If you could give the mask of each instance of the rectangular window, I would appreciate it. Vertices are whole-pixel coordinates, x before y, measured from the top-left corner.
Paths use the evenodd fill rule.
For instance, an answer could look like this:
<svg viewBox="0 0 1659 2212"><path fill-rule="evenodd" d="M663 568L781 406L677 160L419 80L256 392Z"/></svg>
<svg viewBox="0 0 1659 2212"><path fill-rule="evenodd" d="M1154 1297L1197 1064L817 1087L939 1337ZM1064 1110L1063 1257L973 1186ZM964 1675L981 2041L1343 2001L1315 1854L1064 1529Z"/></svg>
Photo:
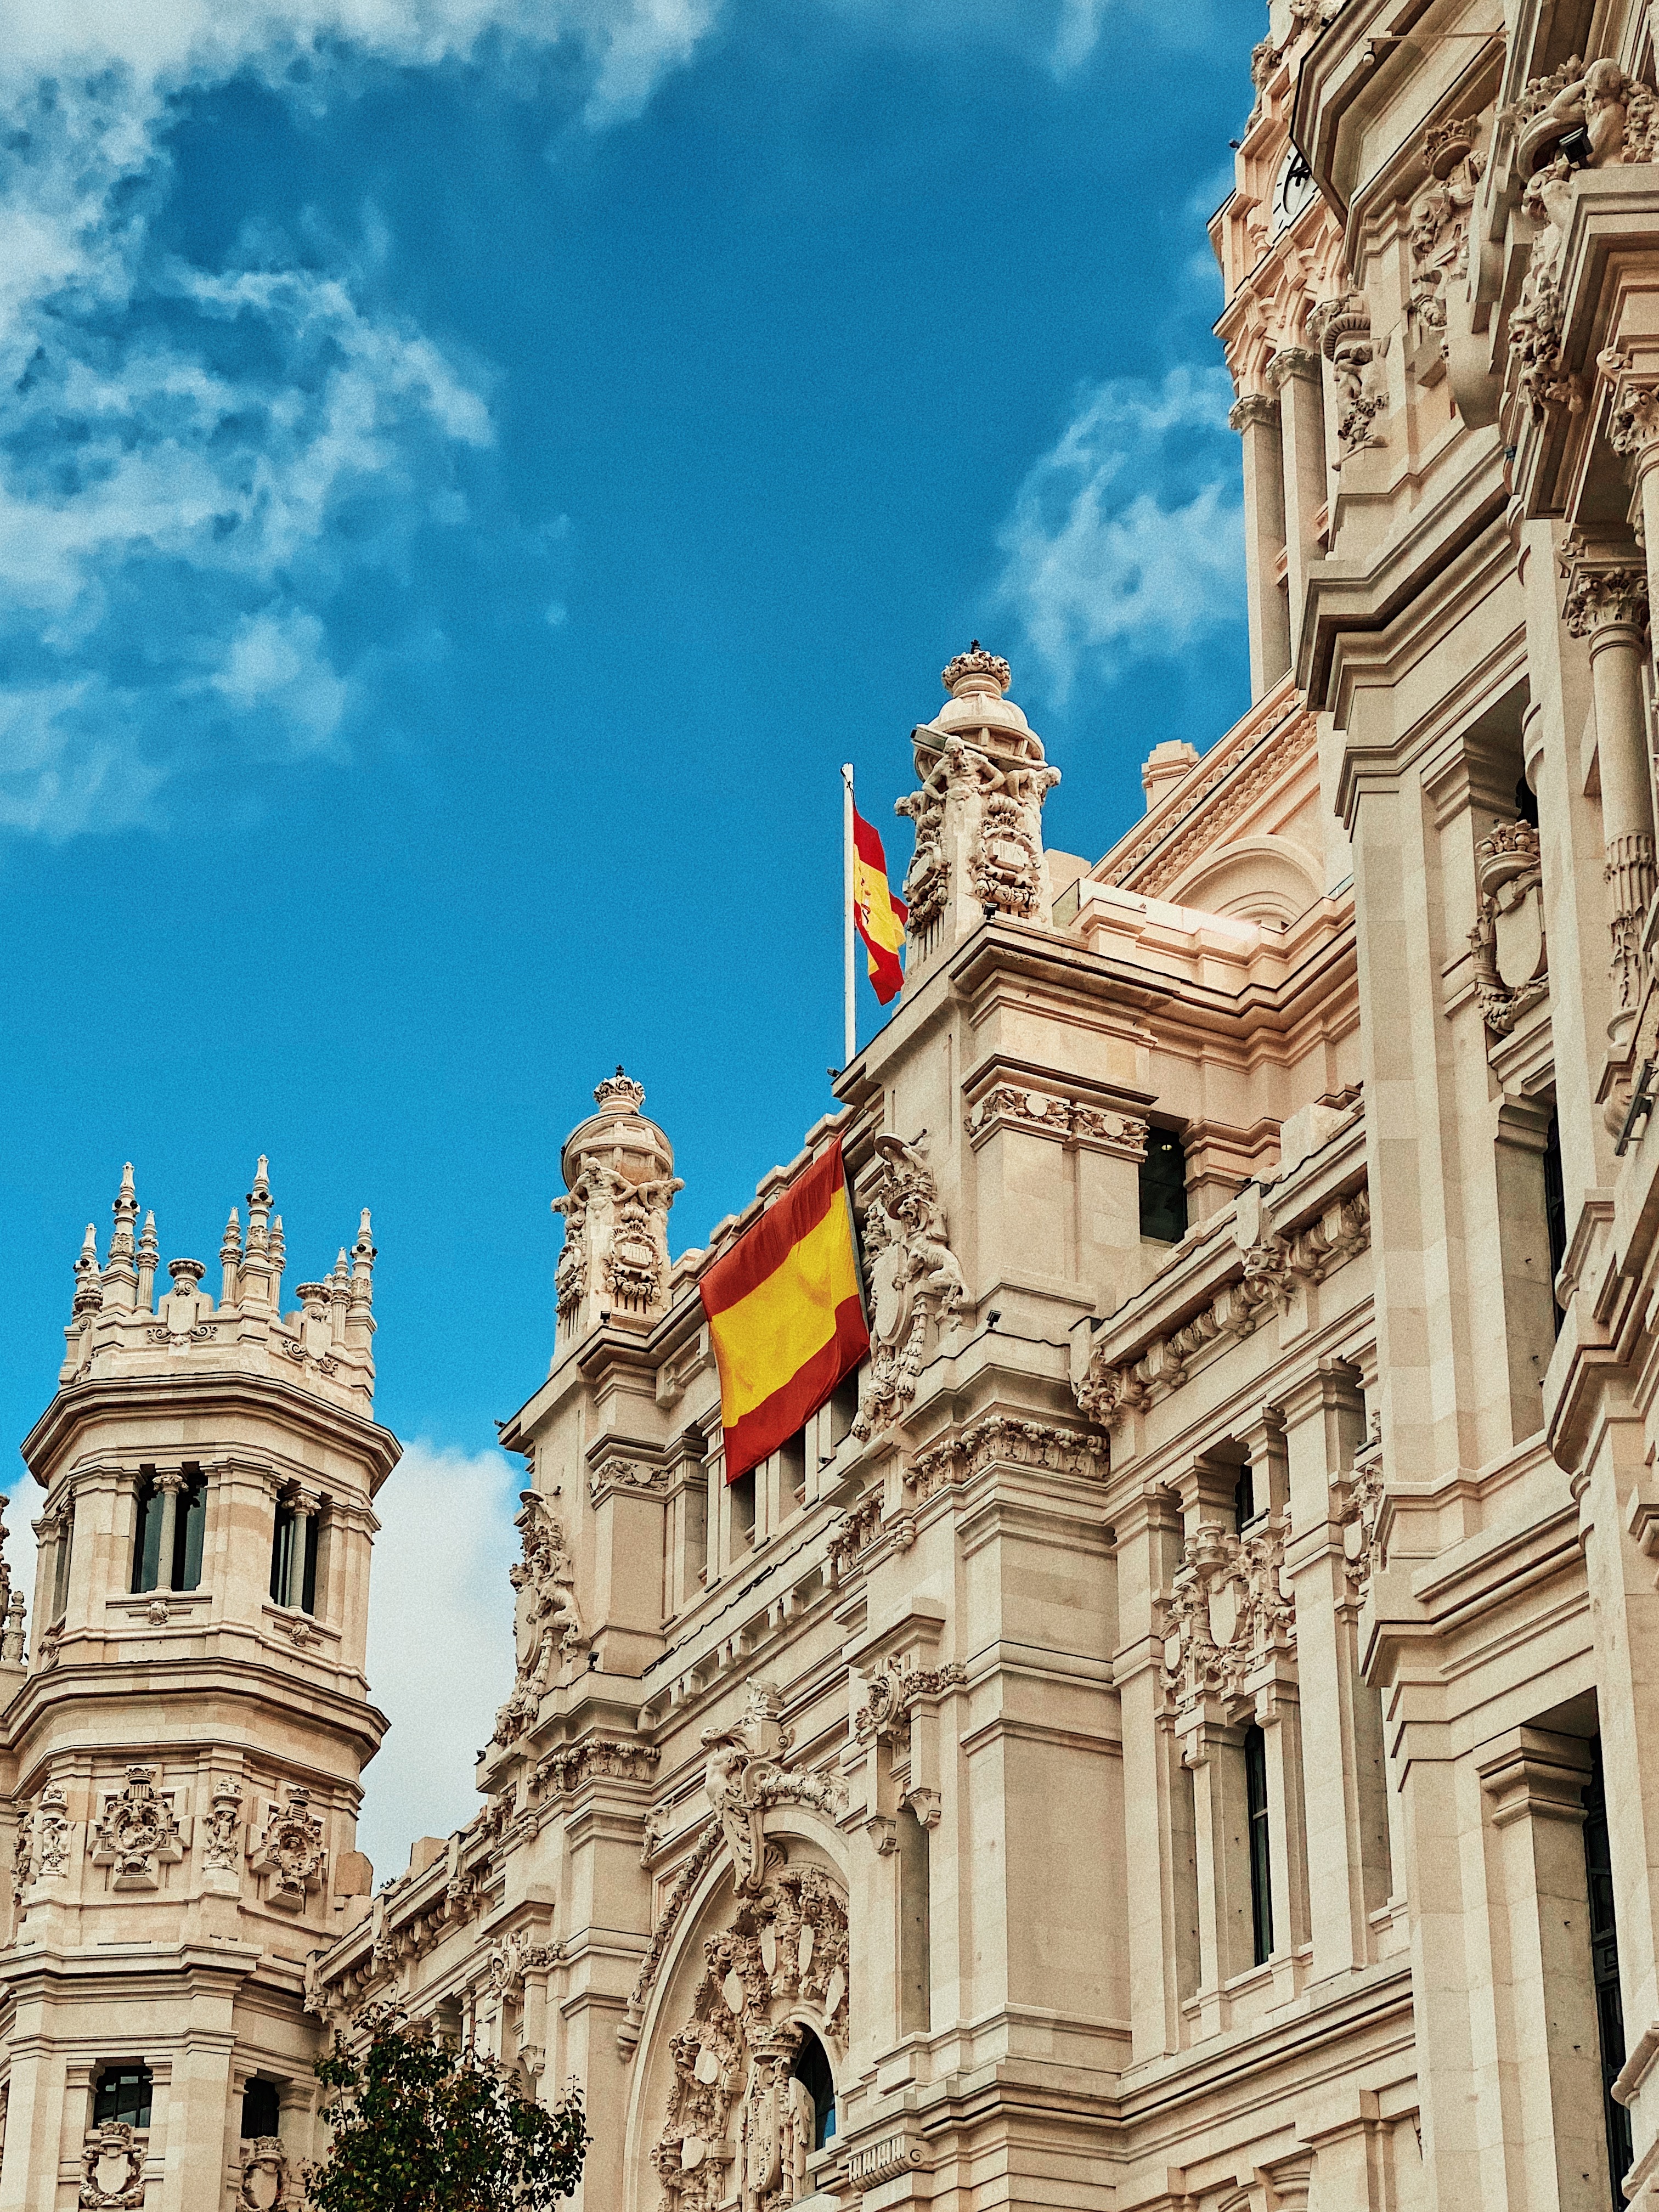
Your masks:
<svg viewBox="0 0 1659 2212"><path fill-rule="evenodd" d="M178 1498L173 1536L172 1587L175 1591L195 1590L200 1585L205 1515L205 1481L198 1470L188 1467Z"/></svg>
<svg viewBox="0 0 1659 2212"><path fill-rule="evenodd" d="M1243 1746L1251 1898L1254 1960L1256 1965L1265 1964L1271 1955L1273 1942L1265 1737L1261 1728L1253 1725L1245 1731Z"/></svg>
<svg viewBox="0 0 1659 2212"><path fill-rule="evenodd" d="M1188 1228L1184 1153L1179 1136L1171 1132L1154 1127L1148 1131L1146 1154L1139 1167L1139 1200L1140 1234L1143 1237L1173 1243L1180 1241Z"/></svg>
<svg viewBox="0 0 1659 2212"><path fill-rule="evenodd" d="M729 1485L733 1546L747 1547L753 1544L756 1520L756 1474L751 1469Z"/></svg>
<svg viewBox="0 0 1659 2212"><path fill-rule="evenodd" d="M100 2075L94 2104L94 2124L98 2127L111 2123L125 2123L137 2129L147 2129L151 2125L152 2081L149 2069L139 2062L118 2062L104 2067Z"/></svg>
<svg viewBox="0 0 1659 2212"><path fill-rule="evenodd" d="M160 1576L160 1543L163 1498L155 1484L153 1468L143 1468L140 1472L135 1528L131 1589L136 1594L156 1589Z"/></svg>
<svg viewBox="0 0 1659 2212"><path fill-rule="evenodd" d="M315 1614L321 1514L319 1510L306 1518L301 1586L299 1595L300 1608L308 1614Z"/></svg>
<svg viewBox="0 0 1659 2212"><path fill-rule="evenodd" d="M66 1612L71 1565L74 1533L74 1510L72 1501L63 1512L56 1555L52 1605L52 1615L54 1621L63 1619Z"/></svg>
<svg viewBox="0 0 1659 2212"><path fill-rule="evenodd" d="M1633 2159L1631 2113L1612 2096L1612 2086L1624 2066L1626 2054L1622 2011L1613 1890L1600 1737L1594 1740L1591 1781L1585 1792L1584 1841L1587 1869L1592 1972L1599 2034L1606 2140L1612 2179L1612 2204L1622 2209L1626 2202L1622 2183Z"/></svg>
<svg viewBox="0 0 1659 2212"><path fill-rule="evenodd" d="M272 1601L279 1606L288 1602L295 1547L296 1517L291 1506L279 1504L276 1510L273 1536L270 1592Z"/></svg>
<svg viewBox="0 0 1659 2212"><path fill-rule="evenodd" d="M1240 1468L1235 1491L1235 1525L1237 1532L1242 1532L1256 1518L1253 1471L1247 1462Z"/></svg>

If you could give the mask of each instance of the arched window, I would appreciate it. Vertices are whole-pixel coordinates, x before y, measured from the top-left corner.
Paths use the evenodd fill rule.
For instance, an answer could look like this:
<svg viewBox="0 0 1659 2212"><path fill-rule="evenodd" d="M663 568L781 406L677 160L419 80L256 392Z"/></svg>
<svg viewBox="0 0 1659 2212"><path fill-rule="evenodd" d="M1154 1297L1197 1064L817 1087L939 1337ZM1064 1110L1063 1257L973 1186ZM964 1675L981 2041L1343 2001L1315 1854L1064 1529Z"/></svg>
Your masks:
<svg viewBox="0 0 1659 2212"><path fill-rule="evenodd" d="M813 2148L820 2150L835 2136L836 2129L836 2093L832 2072L822 2043L809 2028L802 2031L801 2045L793 2069L793 2077L799 2081L812 2100L816 2116Z"/></svg>
<svg viewBox="0 0 1659 2212"><path fill-rule="evenodd" d="M151 2124L152 2077L149 2068L138 2060L107 2063L100 2071L94 2096L93 2119L94 2127L112 2122L124 2122L137 2129L148 2129Z"/></svg>
<svg viewBox="0 0 1659 2212"><path fill-rule="evenodd" d="M256 2077L248 2081L244 2092L240 2133L244 2140L276 2136L279 2135L280 2099L278 2086L272 2081Z"/></svg>

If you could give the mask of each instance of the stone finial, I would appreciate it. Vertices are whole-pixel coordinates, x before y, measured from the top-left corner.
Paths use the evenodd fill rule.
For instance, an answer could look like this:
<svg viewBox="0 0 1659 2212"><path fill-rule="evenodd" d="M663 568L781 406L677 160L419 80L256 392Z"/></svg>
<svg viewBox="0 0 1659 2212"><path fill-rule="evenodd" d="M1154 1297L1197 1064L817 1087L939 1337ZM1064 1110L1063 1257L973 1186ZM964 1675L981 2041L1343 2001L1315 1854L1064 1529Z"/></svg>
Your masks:
<svg viewBox="0 0 1659 2212"><path fill-rule="evenodd" d="M133 1164L129 1162L124 1165L119 1189L112 1208L115 1225L111 1244L110 1261L131 1259L136 1247L132 1230L139 1212L135 1189Z"/></svg>
<svg viewBox="0 0 1659 2212"><path fill-rule="evenodd" d="M207 1272L203 1263L191 1258L176 1258L168 1262L168 1272L174 1292L190 1292L194 1291Z"/></svg>
<svg viewBox="0 0 1659 2212"><path fill-rule="evenodd" d="M103 1303L102 1282L98 1255L95 1224L88 1223L74 1271L76 1279L72 1310L76 1319L87 1319L100 1309Z"/></svg>
<svg viewBox="0 0 1659 2212"><path fill-rule="evenodd" d="M1012 677L1008 660L987 650L975 638L967 652L955 656L940 673L945 688L955 698L975 693L1000 696L1007 692Z"/></svg>
<svg viewBox="0 0 1659 2212"><path fill-rule="evenodd" d="M352 1248L350 1280L352 1305L367 1308L372 1302L373 1267L378 1253L373 1239L370 1209L363 1207L361 1211L359 1229Z"/></svg>
<svg viewBox="0 0 1659 2212"><path fill-rule="evenodd" d="M228 1307L237 1303L239 1271L242 1255L240 1224L238 1209L233 1206L230 1211L222 1241L219 1255L222 1271L222 1303Z"/></svg>
<svg viewBox="0 0 1659 2212"><path fill-rule="evenodd" d="M602 1113L635 1115L642 1110L646 1094L643 1085L626 1075L622 1064L618 1063L614 1076L605 1079L595 1088L593 1097Z"/></svg>

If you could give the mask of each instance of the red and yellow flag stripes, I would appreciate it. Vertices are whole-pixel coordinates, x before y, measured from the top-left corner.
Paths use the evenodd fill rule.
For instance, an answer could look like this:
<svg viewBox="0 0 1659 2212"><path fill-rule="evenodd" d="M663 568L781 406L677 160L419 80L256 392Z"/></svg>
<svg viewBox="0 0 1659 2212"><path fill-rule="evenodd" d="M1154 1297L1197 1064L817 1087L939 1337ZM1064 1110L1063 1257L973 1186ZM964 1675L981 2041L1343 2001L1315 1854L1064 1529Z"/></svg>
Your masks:
<svg viewBox="0 0 1659 2212"><path fill-rule="evenodd" d="M853 815L854 847L853 896L855 926L866 950L869 975L879 1001L885 1006L899 993L904 978L900 956L903 947L907 908L890 890L883 844L878 831L854 811Z"/></svg>
<svg viewBox="0 0 1659 2212"><path fill-rule="evenodd" d="M830 1146L703 1276L700 1287L720 1375L727 1482L737 1480L793 1435L864 1356L870 1345L857 1267L852 1212L838 1141Z"/></svg>

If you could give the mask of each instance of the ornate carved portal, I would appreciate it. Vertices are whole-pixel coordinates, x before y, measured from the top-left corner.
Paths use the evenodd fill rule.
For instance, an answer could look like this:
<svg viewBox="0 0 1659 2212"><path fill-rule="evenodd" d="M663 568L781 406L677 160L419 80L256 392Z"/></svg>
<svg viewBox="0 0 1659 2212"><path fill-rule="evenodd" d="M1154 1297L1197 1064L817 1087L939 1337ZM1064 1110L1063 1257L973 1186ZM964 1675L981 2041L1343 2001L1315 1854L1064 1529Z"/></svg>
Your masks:
<svg viewBox="0 0 1659 2212"><path fill-rule="evenodd" d="M812 1867L784 1867L753 1894L741 1899L729 1928L704 1942L705 1965L686 2025L670 2045L675 2077L663 2130L651 2155L663 2187L662 2212L709 2212L727 2203L759 2212L798 2203L808 2194L807 2162L814 2143L815 2106L795 2068L807 2030L816 2033L832 2058L843 2051L847 2037L848 1938L845 1899L826 1874Z"/></svg>
<svg viewBox="0 0 1659 2212"><path fill-rule="evenodd" d="M947 1218L920 1146L885 1133L874 1140L883 1167L866 1213L864 1233L866 1262L871 1296L871 1358L867 1383L853 1428L863 1440L902 1419L914 1397L927 1346L929 1322L940 1333L953 1324L966 1296L961 1267L949 1245Z"/></svg>

